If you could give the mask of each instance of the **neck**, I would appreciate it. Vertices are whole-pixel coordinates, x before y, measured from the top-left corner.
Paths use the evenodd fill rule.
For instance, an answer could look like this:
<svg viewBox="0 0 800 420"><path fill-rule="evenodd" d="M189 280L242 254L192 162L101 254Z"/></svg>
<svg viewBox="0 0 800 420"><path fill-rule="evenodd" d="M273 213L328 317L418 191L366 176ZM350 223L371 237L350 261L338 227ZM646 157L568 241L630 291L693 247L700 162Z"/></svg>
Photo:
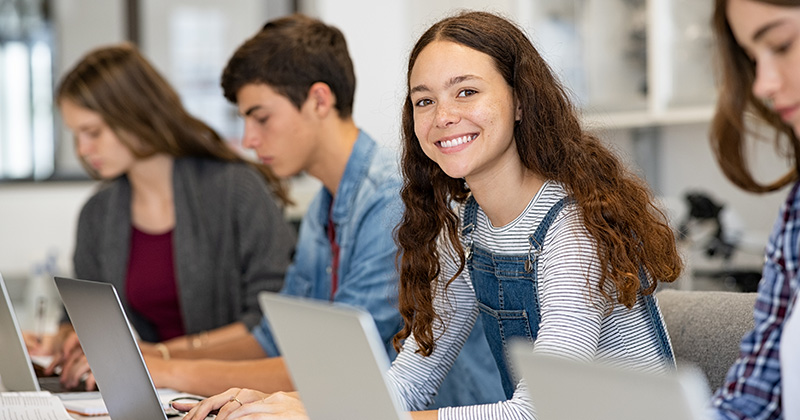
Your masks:
<svg viewBox="0 0 800 420"><path fill-rule="evenodd" d="M138 199L163 201L168 199L171 203L173 190L172 185L172 172L174 161L172 156L161 154L157 154L153 156L138 160L127 174L128 179L131 185L132 195Z"/></svg>
<svg viewBox="0 0 800 420"><path fill-rule="evenodd" d="M497 172L485 177L477 179L470 178L466 180L475 199L486 214L493 226L498 227L506 225L518 217L525 209L531 200L544 184L544 180L521 165L515 170Z"/></svg>
<svg viewBox="0 0 800 420"><path fill-rule="evenodd" d="M323 137L319 139L317 149L312 158L312 163L308 166L307 171L310 175L320 180L326 189L335 196L354 145L358 137L359 132L357 127L351 118L344 120L333 118L323 122L319 131Z"/></svg>

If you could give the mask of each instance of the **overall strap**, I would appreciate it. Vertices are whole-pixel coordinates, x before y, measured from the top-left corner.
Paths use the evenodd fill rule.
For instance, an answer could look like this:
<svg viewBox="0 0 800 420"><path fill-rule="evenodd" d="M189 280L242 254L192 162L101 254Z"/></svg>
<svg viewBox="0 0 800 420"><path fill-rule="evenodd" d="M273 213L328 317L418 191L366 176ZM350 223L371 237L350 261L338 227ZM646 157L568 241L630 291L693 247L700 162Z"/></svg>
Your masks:
<svg viewBox="0 0 800 420"><path fill-rule="evenodd" d="M469 240L467 248L465 251L467 261L471 260L473 244L472 237L471 235L476 226L477 218L478 205L473 195L470 195L465 203L465 208L462 223L462 228L461 232L462 238L466 238L469 234Z"/></svg>
<svg viewBox="0 0 800 420"><path fill-rule="evenodd" d="M564 197L551 206L551 207L533 234L529 236L529 246L528 258L525 263L525 269L527 273L533 270L533 265L540 253L544 239L551 225L564 206L573 201L570 197Z"/></svg>
<svg viewBox="0 0 800 420"><path fill-rule="evenodd" d="M644 267L640 265L638 275L640 282L640 292L642 292L643 300L654 329L658 337L659 344L662 354L673 368L675 367L675 360L667 332L661 318L659 310L654 297L652 293L648 295L644 295L643 291L649 287L649 281Z"/></svg>

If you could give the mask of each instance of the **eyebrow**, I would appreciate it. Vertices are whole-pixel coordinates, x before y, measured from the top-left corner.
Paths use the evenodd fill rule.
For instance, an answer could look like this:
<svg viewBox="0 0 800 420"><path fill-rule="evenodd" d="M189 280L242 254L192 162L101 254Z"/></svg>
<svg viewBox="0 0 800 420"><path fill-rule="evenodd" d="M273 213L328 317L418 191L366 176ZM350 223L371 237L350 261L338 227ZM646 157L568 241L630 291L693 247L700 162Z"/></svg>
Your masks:
<svg viewBox="0 0 800 420"><path fill-rule="evenodd" d="M250 116L252 113L261 108L261 105L254 105L246 110L242 115L245 116Z"/></svg>
<svg viewBox="0 0 800 420"><path fill-rule="evenodd" d="M76 127L75 132L80 132L91 131L100 128L102 123L100 122L88 122Z"/></svg>
<svg viewBox="0 0 800 420"><path fill-rule="evenodd" d="M760 28L753 34L752 39L755 43L761 38L767 34L770 30L774 28L782 25L786 23L784 19L780 19L766 24Z"/></svg>
<svg viewBox="0 0 800 420"><path fill-rule="evenodd" d="M456 76L448 80L444 87L449 88L457 84L467 80L474 79L479 79L479 77L471 74L465 74L467 75ZM432 90L423 84L414 87L409 90L409 96L417 92L427 92Z"/></svg>

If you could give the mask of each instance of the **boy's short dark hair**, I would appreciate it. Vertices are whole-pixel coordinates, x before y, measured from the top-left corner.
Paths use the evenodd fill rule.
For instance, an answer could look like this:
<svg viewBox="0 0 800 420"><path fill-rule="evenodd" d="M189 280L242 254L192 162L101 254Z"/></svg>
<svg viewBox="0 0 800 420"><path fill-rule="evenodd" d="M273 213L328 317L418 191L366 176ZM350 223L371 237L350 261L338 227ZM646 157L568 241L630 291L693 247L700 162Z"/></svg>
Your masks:
<svg viewBox="0 0 800 420"><path fill-rule="evenodd" d="M255 35L239 47L228 62L223 72L221 82L225 97L232 103L236 103L236 94L246 84L263 83L285 96L299 109L306 100L310 88L316 81L328 84L336 99L335 106L341 118L351 117L355 87L355 75L344 37L341 31L320 21L301 14L294 14L289 16L270 21Z"/></svg>

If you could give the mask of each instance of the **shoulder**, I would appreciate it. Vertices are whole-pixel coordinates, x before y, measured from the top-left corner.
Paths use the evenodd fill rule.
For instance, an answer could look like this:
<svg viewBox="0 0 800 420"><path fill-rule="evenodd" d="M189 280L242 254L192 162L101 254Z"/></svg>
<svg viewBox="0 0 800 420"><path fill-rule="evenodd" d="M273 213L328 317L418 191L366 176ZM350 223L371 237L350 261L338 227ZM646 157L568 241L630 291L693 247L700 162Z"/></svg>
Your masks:
<svg viewBox="0 0 800 420"><path fill-rule="evenodd" d="M215 178L226 175L239 176L252 172L254 174L257 172L251 166L244 162L233 162L210 158L188 157L175 159L176 172L180 174L189 174L203 178Z"/></svg>
<svg viewBox="0 0 800 420"><path fill-rule="evenodd" d="M81 215L92 216L105 213L109 211L109 207L118 204L118 197L126 191L127 181L119 178L114 180L101 182L97 185L95 193L84 203L81 211Z"/></svg>
<svg viewBox="0 0 800 420"><path fill-rule="evenodd" d="M372 152L369 156L369 160L365 163L367 166L364 176L360 183L358 190L358 199L362 200L371 198L375 200L393 200L400 201L400 191L402 187L402 179L399 168L399 156L397 152L385 146L372 141Z"/></svg>
<svg viewBox="0 0 800 420"><path fill-rule="evenodd" d="M792 213L796 216L800 213L800 181L797 181L792 187L790 191L784 204L784 208L788 211Z"/></svg>
<svg viewBox="0 0 800 420"><path fill-rule="evenodd" d="M256 169L245 162L232 162L215 159L187 157L176 160L176 174L180 177L190 177L198 187L209 193L243 193L260 191L267 189L266 181Z"/></svg>
<svg viewBox="0 0 800 420"><path fill-rule="evenodd" d="M373 151L367 171L367 179L372 183L387 188L396 188L398 192L402 183L402 178L400 174L400 167L399 163L400 157L398 152L385 145L375 143Z"/></svg>

